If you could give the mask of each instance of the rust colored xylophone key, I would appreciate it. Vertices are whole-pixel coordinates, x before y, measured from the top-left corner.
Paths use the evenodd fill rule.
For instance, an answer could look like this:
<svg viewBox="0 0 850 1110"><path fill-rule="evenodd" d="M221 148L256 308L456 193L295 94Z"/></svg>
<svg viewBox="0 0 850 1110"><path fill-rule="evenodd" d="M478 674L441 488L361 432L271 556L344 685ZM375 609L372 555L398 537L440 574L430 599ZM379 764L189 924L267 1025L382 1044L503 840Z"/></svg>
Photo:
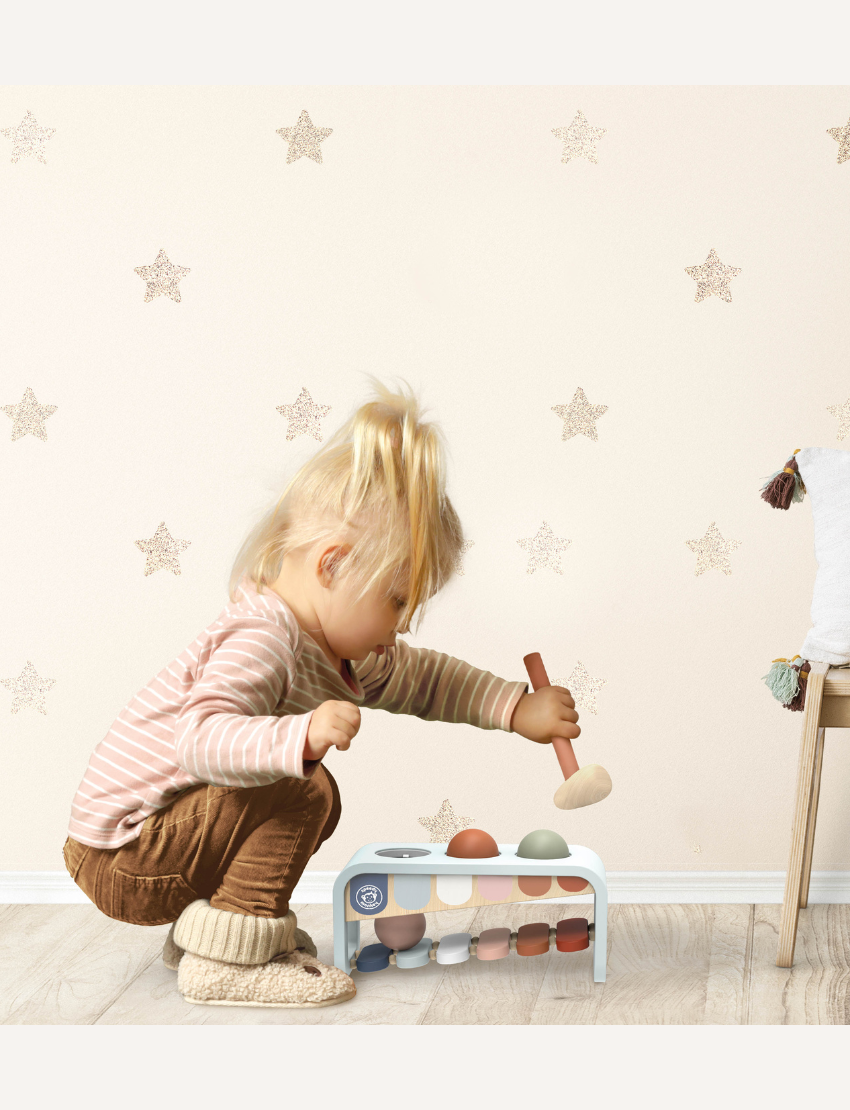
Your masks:
<svg viewBox="0 0 850 1110"><path fill-rule="evenodd" d="M563 952L577 951L589 948L589 938L588 921L584 918L571 918L558 921L556 928L556 950Z"/></svg>
<svg viewBox="0 0 850 1110"><path fill-rule="evenodd" d="M516 953L521 956L532 956L546 953L549 949L549 925L545 922L523 924L517 932Z"/></svg>

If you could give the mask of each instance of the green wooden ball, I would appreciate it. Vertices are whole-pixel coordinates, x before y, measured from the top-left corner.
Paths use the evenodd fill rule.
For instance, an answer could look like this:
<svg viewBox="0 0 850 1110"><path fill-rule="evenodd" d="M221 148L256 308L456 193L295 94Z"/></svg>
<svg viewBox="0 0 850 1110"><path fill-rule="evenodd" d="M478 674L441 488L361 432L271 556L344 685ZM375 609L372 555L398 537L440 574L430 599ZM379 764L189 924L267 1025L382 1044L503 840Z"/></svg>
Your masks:
<svg viewBox="0 0 850 1110"><path fill-rule="evenodd" d="M544 829L539 829L526 834L518 846L516 856L535 859L545 859L564 858L570 855L569 847L563 837L556 832Z"/></svg>

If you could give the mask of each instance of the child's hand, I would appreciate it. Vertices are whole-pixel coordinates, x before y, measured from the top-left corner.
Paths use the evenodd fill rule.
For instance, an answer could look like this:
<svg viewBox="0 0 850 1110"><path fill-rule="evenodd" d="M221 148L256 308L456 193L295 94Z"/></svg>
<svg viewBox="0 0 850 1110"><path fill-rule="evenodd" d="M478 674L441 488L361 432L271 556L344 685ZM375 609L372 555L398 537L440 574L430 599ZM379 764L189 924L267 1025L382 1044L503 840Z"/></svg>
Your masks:
<svg viewBox="0 0 850 1110"><path fill-rule="evenodd" d="M558 686L547 686L530 693L523 693L513 712L511 723L512 730L537 743L551 743L553 736L573 740L580 734L580 727L575 723L578 719L574 701L568 689Z"/></svg>
<svg viewBox="0 0 850 1110"><path fill-rule="evenodd" d="M312 714L302 757L309 760L322 759L330 747L334 746L341 750L347 750L353 738L359 730L361 721L360 708L346 701L336 701L330 700L322 703Z"/></svg>

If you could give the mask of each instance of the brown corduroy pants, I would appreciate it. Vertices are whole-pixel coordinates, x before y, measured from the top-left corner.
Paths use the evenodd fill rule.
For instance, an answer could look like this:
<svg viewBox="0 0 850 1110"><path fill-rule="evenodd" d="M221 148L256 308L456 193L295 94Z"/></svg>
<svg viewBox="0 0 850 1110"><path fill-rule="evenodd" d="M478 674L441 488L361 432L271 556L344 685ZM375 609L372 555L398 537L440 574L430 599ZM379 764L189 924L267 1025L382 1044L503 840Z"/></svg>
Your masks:
<svg viewBox="0 0 850 1110"><path fill-rule="evenodd" d="M320 763L310 780L284 778L266 786L250 788L224 787L200 784L185 791L167 806L144 820L139 837L115 849L94 848L68 837L63 851L66 867L77 884L103 913L117 920L140 925L160 925L175 921L186 906L196 899L208 899L213 908L262 917L281 918L288 912L290 896L309 859L336 828L341 810L338 786L330 773Z"/></svg>

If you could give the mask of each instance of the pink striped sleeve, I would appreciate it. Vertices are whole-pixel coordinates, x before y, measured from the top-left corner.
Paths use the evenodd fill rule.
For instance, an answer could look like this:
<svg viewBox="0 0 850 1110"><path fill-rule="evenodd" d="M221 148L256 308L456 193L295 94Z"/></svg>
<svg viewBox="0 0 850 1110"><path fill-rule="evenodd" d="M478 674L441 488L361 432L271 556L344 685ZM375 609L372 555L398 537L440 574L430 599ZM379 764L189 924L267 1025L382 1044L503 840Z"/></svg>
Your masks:
<svg viewBox="0 0 850 1110"><path fill-rule="evenodd" d="M213 632L198 658L198 673L189 697L177 716L174 737L176 762L198 780L215 785L249 787L268 784L284 777L311 778L317 763L303 760L303 751L313 710L297 715L274 716L273 710L284 700L294 681L297 666L287 631L274 621L257 614L241 614L225 621Z"/></svg>
<svg viewBox="0 0 850 1110"><path fill-rule="evenodd" d="M364 705L370 708L415 715L424 720L471 724L483 729L501 729L511 732L511 716L522 694L528 691L528 682L504 680L489 672L475 668L462 660L431 649L412 647L405 640L398 639L380 658L374 652L356 666L364 692Z"/></svg>

